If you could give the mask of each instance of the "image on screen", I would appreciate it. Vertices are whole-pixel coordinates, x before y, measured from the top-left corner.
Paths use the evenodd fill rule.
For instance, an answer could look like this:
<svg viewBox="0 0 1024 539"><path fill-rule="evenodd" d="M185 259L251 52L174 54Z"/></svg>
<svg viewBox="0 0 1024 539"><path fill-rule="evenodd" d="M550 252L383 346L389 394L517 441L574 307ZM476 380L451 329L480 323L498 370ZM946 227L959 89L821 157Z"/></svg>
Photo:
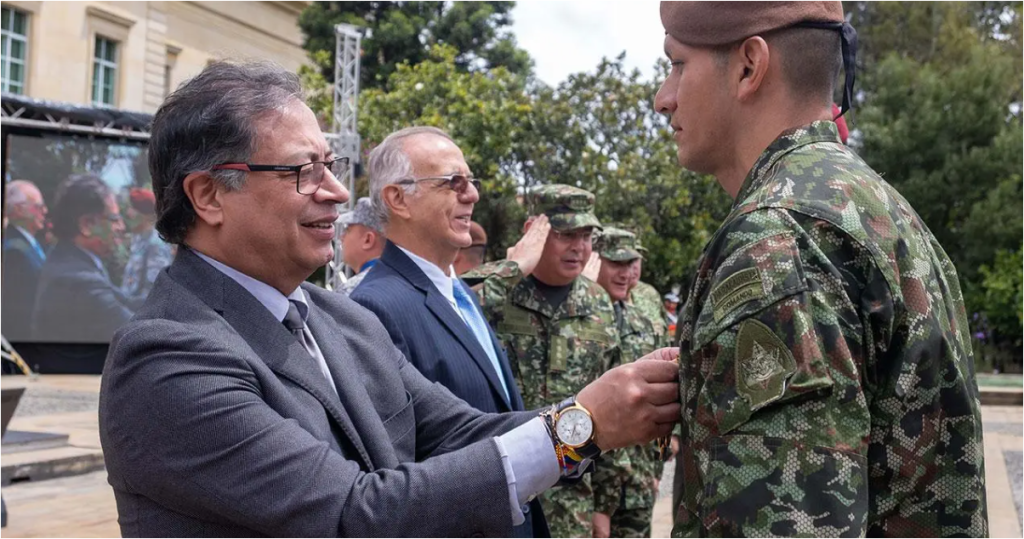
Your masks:
<svg viewBox="0 0 1024 539"><path fill-rule="evenodd" d="M145 144L122 140L65 134L24 135L13 133L7 137L4 202L2 306L3 334L10 342L61 343L108 343L116 330L142 305L159 271L171 263L175 248L160 239L154 228L156 214Z"/></svg>

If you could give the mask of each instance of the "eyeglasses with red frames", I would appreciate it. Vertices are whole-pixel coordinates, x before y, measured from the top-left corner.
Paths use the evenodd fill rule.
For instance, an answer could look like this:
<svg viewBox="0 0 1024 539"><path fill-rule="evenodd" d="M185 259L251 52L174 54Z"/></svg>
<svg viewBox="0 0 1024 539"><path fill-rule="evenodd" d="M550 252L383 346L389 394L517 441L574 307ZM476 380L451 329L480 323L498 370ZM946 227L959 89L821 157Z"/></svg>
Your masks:
<svg viewBox="0 0 1024 539"><path fill-rule="evenodd" d="M436 181L443 182L438 185L449 188L459 194L465 194L470 184L476 189L478 193L481 192L482 185L480 180L463 174L452 174L452 175L421 178L415 179L409 178L398 181L394 184L403 185L413 184L425 181Z"/></svg>
<svg viewBox="0 0 1024 539"><path fill-rule="evenodd" d="M336 177L340 177L346 170L349 164L349 157L338 157L325 161L315 161L298 165L267 165L243 163L226 163L213 166L210 170L237 170L249 172L290 172L295 174L297 193L305 195L312 195L318 190L323 181L326 171L329 170Z"/></svg>

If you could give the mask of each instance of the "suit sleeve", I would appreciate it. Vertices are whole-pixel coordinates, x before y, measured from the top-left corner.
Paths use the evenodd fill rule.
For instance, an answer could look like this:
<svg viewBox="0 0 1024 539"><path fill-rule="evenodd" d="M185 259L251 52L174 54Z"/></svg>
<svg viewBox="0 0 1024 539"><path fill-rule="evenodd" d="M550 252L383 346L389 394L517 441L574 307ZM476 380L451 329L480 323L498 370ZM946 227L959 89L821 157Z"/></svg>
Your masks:
<svg viewBox="0 0 1024 539"><path fill-rule="evenodd" d="M487 415L474 411L438 385L429 383L390 346L382 351L396 366L412 398L423 459L368 473L291 420L280 415L265 401L255 371L228 346L191 327L164 321L145 321L131 324L116 337L110 352L115 364L107 364L99 426L112 477L127 478L123 489L191 517L245 526L271 536L464 536L474 535L507 536L511 533L507 481L493 437L531 419L532 414ZM461 508L466 518L446 518L444 508Z"/></svg>

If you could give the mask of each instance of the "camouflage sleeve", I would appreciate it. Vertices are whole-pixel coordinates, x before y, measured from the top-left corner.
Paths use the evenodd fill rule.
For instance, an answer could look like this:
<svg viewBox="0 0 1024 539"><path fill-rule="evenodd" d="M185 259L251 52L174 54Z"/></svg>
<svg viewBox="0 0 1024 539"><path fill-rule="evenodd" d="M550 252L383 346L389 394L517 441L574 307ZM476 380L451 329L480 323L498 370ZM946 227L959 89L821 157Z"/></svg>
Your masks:
<svg viewBox="0 0 1024 539"><path fill-rule="evenodd" d="M705 441L696 451L703 481L703 497L698 511L714 535L745 536L765 535L862 536L867 532L868 500L867 442L870 431L870 417L861 383L862 331L857 309L846 292L864 257L854 252L839 254L851 264L836 268L833 247L844 250L850 246L828 245L829 237L824 228L764 225L760 216L735 233L737 246L723 254L706 290L710 291L697 316L689 346L705 380L693 395L694 422L708 430L690 428L688 445L694 445L694 436Z"/></svg>
<svg viewBox="0 0 1024 539"><path fill-rule="evenodd" d="M591 482L594 495L595 512L612 515L620 505L624 486L628 482L630 471L629 452L623 448L602 455L598 460L592 476Z"/></svg>
<svg viewBox="0 0 1024 539"><path fill-rule="evenodd" d="M474 269L461 276L478 294L484 314L492 328L496 328L503 316L504 303L509 293L524 277L518 265L513 261L501 260L485 264Z"/></svg>

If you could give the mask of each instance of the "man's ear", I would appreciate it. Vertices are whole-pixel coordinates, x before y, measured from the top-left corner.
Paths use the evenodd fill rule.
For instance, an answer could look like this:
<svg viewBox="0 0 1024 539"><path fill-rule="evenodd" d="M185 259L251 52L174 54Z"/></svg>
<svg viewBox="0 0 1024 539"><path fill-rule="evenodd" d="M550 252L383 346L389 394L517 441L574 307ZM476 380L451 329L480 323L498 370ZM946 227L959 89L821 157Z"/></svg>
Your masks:
<svg viewBox="0 0 1024 539"><path fill-rule="evenodd" d="M87 238L91 238L94 235L92 231L96 219L94 215L84 215L79 217L78 222L78 226L79 234Z"/></svg>
<svg viewBox="0 0 1024 539"><path fill-rule="evenodd" d="M739 47L737 51L739 64L736 69L738 76L736 95L739 100L743 101L751 99L762 87L770 62L770 53L768 45L762 37L754 36L745 40Z"/></svg>
<svg viewBox="0 0 1024 539"><path fill-rule="evenodd" d="M411 209L409 203L409 194L400 186L393 184L384 186L381 193L381 198L385 205L389 210L389 218L397 217L408 220L411 216Z"/></svg>
<svg viewBox="0 0 1024 539"><path fill-rule="evenodd" d="M377 240L378 234L371 229L367 228L364 233L362 238L361 247L364 250L372 250L376 244Z"/></svg>
<svg viewBox="0 0 1024 539"><path fill-rule="evenodd" d="M208 172L201 171L188 174L183 181L183 189L185 194L189 199L197 216L207 224L211 226L219 226L223 221L223 212L222 201L223 191L220 185Z"/></svg>

